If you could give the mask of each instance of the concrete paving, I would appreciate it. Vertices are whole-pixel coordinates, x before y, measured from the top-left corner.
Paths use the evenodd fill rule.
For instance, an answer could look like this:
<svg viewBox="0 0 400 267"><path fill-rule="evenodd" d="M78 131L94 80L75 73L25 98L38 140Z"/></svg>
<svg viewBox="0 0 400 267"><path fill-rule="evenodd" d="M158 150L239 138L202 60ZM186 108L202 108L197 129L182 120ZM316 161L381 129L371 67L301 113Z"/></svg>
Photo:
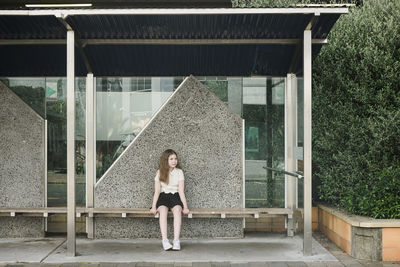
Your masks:
<svg viewBox="0 0 400 267"><path fill-rule="evenodd" d="M50 254L58 247L65 242L65 238L41 238L43 239L27 238L24 239L20 238L13 239L0 239L0 263L25 262L40 262Z"/></svg>
<svg viewBox="0 0 400 267"><path fill-rule="evenodd" d="M66 238L25 239L0 239L0 267L45 266L59 266L63 267L80 266L88 267L95 266L134 266L138 267L143 266L220 266L261 266L266 267L271 266L275 267L284 266L353 266L400 267L400 263L389 263L362 261L356 260L342 251L321 233L314 233L312 256L302 256L302 239L300 235L291 238L279 233L259 233L255 234L247 234L244 239L221 239L181 240L182 251L163 251L160 240L152 239L117 240L91 240L84 238L77 238L77 257L66 257Z"/></svg>
<svg viewBox="0 0 400 267"><path fill-rule="evenodd" d="M27 239L8 239L0 241L0 262L5 263L21 262L66 263L78 262L82 263L99 262L111 262L115 263L128 262L152 262L156 263L191 262L226 262L227 260L235 262L245 262L286 261L338 261L334 256L314 240L313 245L313 254L309 256L303 256L302 249L302 240L301 236L287 237L283 234L252 234L243 239L205 239L181 240L182 251L163 251L160 240L156 239L110 240L92 240L84 238L77 238L76 247L77 257L66 257L67 248L65 238Z"/></svg>
<svg viewBox="0 0 400 267"><path fill-rule="evenodd" d="M238 262L243 261L249 262L272 261L307 261L339 261L317 242L313 242L313 256L303 256L302 249L302 237L296 236L291 238L287 237L283 234L268 234L270 235L258 236L250 235L243 239L221 239L181 240L182 251L166 251L162 250L160 239L110 240L97 240L79 239L77 242L77 251L80 255L74 258L66 256L66 244L62 245L53 253L43 260L47 263L72 262L130 262L134 261L145 262L205 262L209 261L216 262L234 261Z"/></svg>

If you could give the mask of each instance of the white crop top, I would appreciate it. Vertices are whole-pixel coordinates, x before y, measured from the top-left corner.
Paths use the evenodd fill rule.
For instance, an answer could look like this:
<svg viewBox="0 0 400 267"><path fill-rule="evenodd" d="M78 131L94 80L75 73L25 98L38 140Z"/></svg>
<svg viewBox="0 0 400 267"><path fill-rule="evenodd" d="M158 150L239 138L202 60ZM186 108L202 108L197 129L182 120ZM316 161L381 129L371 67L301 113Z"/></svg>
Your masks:
<svg viewBox="0 0 400 267"><path fill-rule="evenodd" d="M180 181L184 180L184 175L182 170L177 168L174 168L170 174L169 180L169 184L165 184L164 182L161 182L161 192L168 193L174 193L178 192L178 188L179 182ZM159 181L159 169L155 177L155 181Z"/></svg>

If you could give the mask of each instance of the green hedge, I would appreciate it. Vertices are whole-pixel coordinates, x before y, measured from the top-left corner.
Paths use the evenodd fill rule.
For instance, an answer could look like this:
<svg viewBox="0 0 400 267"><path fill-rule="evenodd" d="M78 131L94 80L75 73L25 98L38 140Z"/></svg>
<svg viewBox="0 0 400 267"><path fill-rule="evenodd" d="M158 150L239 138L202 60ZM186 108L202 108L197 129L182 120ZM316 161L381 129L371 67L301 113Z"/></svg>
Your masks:
<svg viewBox="0 0 400 267"><path fill-rule="evenodd" d="M350 9L349 15L342 15L328 37L329 43L323 47L313 66L313 199L341 207L352 213L379 218L400 218L400 22L400 0L394 0L258 0L232 0L233 7L286 7L304 4L326 3L331 4L352 3L358 6Z"/></svg>
<svg viewBox="0 0 400 267"><path fill-rule="evenodd" d="M366 0L362 6L351 9L349 14L341 17L332 30L328 38L329 44L323 47L313 66L313 145L314 199L324 201L344 208L351 213L379 218L400 218L400 0Z"/></svg>

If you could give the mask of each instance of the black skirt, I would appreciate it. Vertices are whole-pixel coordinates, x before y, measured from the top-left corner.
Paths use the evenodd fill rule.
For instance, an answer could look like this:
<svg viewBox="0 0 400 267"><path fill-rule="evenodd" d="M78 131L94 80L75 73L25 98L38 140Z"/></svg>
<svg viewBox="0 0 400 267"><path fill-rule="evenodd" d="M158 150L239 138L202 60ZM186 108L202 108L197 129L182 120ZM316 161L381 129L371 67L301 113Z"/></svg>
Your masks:
<svg viewBox="0 0 400 267"><path fill-rule="evenodd" d="M158 199L156 206L157 210L159 206L166 206L169 210L174 207L174 206L179 205L183 208L183 204L181 200L178 192L173 194L174 193L167 193L161 192Z"/></svg>

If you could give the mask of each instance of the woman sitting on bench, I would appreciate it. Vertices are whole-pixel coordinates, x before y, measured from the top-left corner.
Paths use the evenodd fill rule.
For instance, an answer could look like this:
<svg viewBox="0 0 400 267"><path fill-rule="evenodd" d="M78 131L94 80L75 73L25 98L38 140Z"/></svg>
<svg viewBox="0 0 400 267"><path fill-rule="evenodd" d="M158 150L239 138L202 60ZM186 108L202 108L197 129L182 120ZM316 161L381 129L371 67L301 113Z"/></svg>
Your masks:
<svg viewBox="0 0 400 267"><path fill-rule="evenodd" d="M155 191L152 206L150 212L156 216L157 211L160 214L159 221L162 238L162 243L164 250L180 250L180 241L179 241L182 219L181 212L188 215L189 211L187 204L184 192L184 175L182 170L179 165L178 160L177 153L171 149L168 149L163 152L160 158L159 167L155 179ZM169 208L172 212L174 217L174 236L173 245L169 242L167 232L167 216Z"/></svg>

